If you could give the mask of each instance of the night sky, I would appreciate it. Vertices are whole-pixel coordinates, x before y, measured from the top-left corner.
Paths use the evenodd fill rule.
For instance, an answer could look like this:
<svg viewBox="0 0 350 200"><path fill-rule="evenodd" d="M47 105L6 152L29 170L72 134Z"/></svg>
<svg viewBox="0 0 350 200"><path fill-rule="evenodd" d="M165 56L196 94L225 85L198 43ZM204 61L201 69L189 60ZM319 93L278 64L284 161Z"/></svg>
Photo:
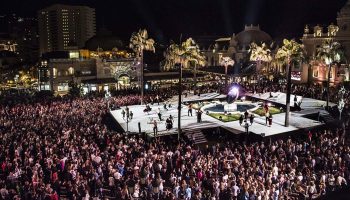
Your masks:
<svg viewBox="0 0 350 200"><path fill-rule="evenodd" d="M98 28L104 26L123 39L127 39L131 33L139 28L144 27L148 29L152 37L161 42L166 42L170 40L178 40L181 34L185 37L192 36L203 36L207 35L224 36L239 32L244 28L244 24L260 24L261 29L267 32L274 38L278 38L285 37L289 38L302 36L304 24L328 24L331 22L336 22L336 17L337 13L347 0L122 0L23 0L8 0L5 6L0 6L0 14L15 13L21 16L35 16L37 10L55 3L61 3L75 5L87 5L96 9L97 25Z"/></svg>

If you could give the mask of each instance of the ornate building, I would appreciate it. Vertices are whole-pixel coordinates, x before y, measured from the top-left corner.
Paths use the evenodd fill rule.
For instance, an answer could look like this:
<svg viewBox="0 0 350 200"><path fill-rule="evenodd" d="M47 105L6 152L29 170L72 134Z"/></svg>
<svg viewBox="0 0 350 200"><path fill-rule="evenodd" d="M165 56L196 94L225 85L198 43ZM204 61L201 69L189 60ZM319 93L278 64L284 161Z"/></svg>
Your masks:
<svg viewBox="0 0 350 200"><path fill-rule="evenodd" d="M59 52L51 52L44 55L39 70L39 86L40 90L52 90L59 94L66 94L69 90L69 83L74 82L82 86L84 92L110 90L113 88L124 88L129 87L133 84L137 85L137 63L135 63L133 58L125 57L125 52L121 51L91 51L83 49L85 50L75 50Z"/></svg>
<svg viewBox="0 0 350 200"><path fill-rule="evenodd" d="M330 39L337 41L341 44L345 51L345 63L343 63L337 67L332 67L330 81L331 79L331 84L336 84L342 81L349 81L349 72L350 50L350 0L346 4L340 11L337 16L337 24L331 24L326 27L322 27L321 25L317 25L313 27L305 26L304 31L303 37L301 39L305 47L308 58L315 58L316 54L317 54L316 50L325 40ZM327 67L324 63L316 61L312 61L308 77L309 81L316 82L320 83L327 80Z"/></svg>
<svg viewBox="0 0 350 200"><path fill-rule="evenodd" d="M220 62L221 57L230 57L234 59L236 64L241 63L247 60L248 58L249 45L253 42L259 43L264 42L270 43L272 40L271 36L265 32L261 30L259 26L254 26L252 25L248 26L246 25L244 30L237 34L233 34L231 37L227 37L219 38L206 45L200 45L201 50L205 55L207 59L207 66L218 66Z"/></svg>
<svg viewBox="0 0 350 200"><path fill-rule="evenodd" d="M231 77L234 73L236 77L237 77L235 81L248 81L248 79L254 80L250 77L254 74L255 69L255 65L251 65L245 66L249 61L249 47L252 42L259 44L263 42L270 44L272 40L271 36L265 32L261 30L259 26L250 25L246 25L243 31L239 32L238 34L234 34L230 37L223 37L212 40L208 40L204 43L205 42L198 42L201 50L204 54L207 60L206 65L207 68L206 71L212 71L211 67L216 67L220 65L220 61L222 57L228 57L232 58L235 62L235 66L227 69ZM215 71L222 71L221 68L216 68Z"/></svg>

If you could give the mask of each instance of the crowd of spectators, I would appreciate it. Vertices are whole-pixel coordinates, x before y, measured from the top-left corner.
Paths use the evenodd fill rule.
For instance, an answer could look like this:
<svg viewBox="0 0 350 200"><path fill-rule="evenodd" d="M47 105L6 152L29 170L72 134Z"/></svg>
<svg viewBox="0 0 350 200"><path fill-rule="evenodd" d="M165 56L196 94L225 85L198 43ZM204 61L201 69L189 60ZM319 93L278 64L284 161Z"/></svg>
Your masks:
<svg viewBox="0 0 350 200"><path fill-rule="evenodd" d="M62 98L42 103L32 103L0 106L0 199L89 199L93 197L124 199L268 199L316 197L346 186L350 179L350 148L345 142L345 132L340 129L332 131L328 130L307 134L308 138L281 140L266 143L262 142L244 145L231 141L201 148L184 139L179 143L158 138L150 143L137 136L130 136L112 131L107 128L105 119L108 114L106 99L102 97L73 98ZM111 97L114 102L121 106L138 103L139 99L138 95L122 96Z"/></svg>

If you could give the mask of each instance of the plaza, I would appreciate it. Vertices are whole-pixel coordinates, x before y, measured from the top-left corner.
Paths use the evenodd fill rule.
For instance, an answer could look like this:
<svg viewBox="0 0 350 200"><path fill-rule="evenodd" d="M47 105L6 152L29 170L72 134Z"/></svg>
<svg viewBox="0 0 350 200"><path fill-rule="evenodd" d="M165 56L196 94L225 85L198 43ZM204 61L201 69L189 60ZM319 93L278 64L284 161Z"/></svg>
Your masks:
<svg viewBox="0 0 350 200"><path fill-rule="evenodd" d="M178 130L177 118L178 116L177 103L177 97L173 97L171 100L167 101L167 105L170 103L172 107L164 110L164 104L162 101L159 105L155 104L151 106L152 110L148 113L144 113L145 105L132 105L127 107L134 113L133 118L127 122L126 117L124 119L121 112L126 107L116 110L110 111L115 120L124 130L133 133L146 132L150 137L154 137L153 126L152 122L156 120L158 124L158 136L177 134ZM284 123L285 117L285 113L280 113L273 116L273 122L271 126L267 126L264 116L255 115L254 124L249 127L249 132L259 135L263 134L266 137L284 133L292 132L298 130L309 130L320 126L324 124L316 119L310 119L305 116L314 114L323 113L327 113L324 109L325 102L318 100L308 98L304 98L301 107L302 111L291 112L291 119L289 127L285 127ZM211 129L220 127L228 131L233 134L239 134L244 133L245 129L240 125L238 121L224 122L207 115L204 111L202 115L202 122L198 123L195 109L193 112L193 116L188 116L188 106L183 104L182 103L181 120L181 127L184 133L192 131L196 129ZM187 97L183 97L183 102L214 101L213 100L225 98L225 95L220 95L216 93L208 93L206 94L201 94L200 96L191 94ZM245 96L267 101L281 105L285 105L285 93L273 93L279 96L279 98L269 98L270 93L263 94L248 94ZM170 115L173 116L173 128L167 131L165 121ZM160 110L162 117L162 121L159 120L158 114L158 110ZM299 95L297 98L302 99Z"/></svg>

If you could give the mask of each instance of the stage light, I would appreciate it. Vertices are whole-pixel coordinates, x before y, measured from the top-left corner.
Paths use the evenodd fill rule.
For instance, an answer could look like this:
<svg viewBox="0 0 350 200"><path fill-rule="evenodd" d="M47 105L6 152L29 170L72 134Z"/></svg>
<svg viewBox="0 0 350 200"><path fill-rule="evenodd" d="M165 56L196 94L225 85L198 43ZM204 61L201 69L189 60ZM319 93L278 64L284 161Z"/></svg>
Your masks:
<svg viewBox="0 0 350 200"><path fill-rule="evenodd" d="M239 89L237 87L233 87L228 93L228 95L236 97L240 96L239 95Z"/></svg>

